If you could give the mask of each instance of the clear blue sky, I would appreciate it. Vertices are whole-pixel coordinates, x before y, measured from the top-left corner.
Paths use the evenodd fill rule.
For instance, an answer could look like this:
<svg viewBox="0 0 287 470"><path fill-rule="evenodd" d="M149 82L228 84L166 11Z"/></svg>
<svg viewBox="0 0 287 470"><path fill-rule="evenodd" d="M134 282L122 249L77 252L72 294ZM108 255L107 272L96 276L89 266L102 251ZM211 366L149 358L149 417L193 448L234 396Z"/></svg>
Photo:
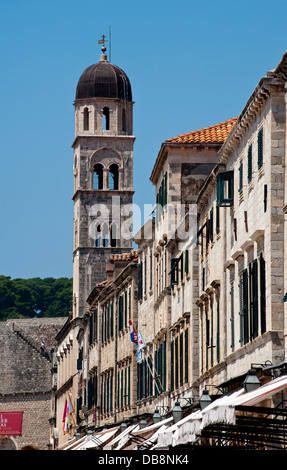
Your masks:
<svg viewBox="0 0 287 470"><path fill-rule="evenodd" d="M134 132L136 139L134 150L134 202L140 206L154 202L154 191L149 179L153 165L162 142L168 138L220 122L239 115L247 100L262 76L277 65L287 47L286 19L287 15L287 0L196 1L190 0L165 1L157 0L141 2L134 1L62 0L44 2L33 0L0 0L1 128L0 240L1 244L0 273L15 278L72 276L73 192L73 177L74 101L77 81L85 68L98 61L100 53L99 39L102 34L109 35L109 26L112 33L111 61L125 70L131 80L134 102Z"/></svg>

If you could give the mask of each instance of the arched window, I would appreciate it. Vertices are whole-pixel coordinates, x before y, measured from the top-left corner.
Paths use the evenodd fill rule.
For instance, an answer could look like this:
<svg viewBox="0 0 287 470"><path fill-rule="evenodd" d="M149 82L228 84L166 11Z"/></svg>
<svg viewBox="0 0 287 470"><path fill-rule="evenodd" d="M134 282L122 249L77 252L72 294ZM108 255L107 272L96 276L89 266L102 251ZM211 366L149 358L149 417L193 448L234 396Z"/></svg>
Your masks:
<svg viewBox="0 0 287 470"><path fill-rule="evenodd" d="M102 226L98 225L95 230L95 245L96 247L100 247L101 245L101 227Z"/></svg>
<svg viewBox="0 0 287 470"><path fill-rule="evenodd" d="M116 224L114 223L112 223L110 229L110 246L112 247L116 247L117 245L117 241L119 237L118 234L118 228Z"/></svg>
<svg viewBox="0 0 287 470"><path fill-rule="evenodd" d="M102 246L104 247L108 247L109 245L109 231L107 223L104 223L102 227Z"/></svg>
<svg viewBox="0 0 287 470"><path fill-rule="evenodd" d="M114 190L118 190L118 184L119 176L118 167L116 164L112 164L109 168L109 189Z"/></svg>
<svg viewBox="0 0 287 470"><path fill-rule="evenodd" d="M86 108L84 108L84 130L89 130L89 110L86 106Z"/></svg>
<svg viewBox="0 0 287 470"><path fill-rule="evenodd" d="M103 168L101 164L97 164L94 166L93 179L93 189L97 190L102 189L103 189Z"/></svg>
<svg viewBox="0 0 287 470"><path fill-rule="evenodd" d="M109 130L110 128L110 114L109 109L108 107L104 107L103 110L103 130Z"/></svg>
<svg viewBox="0 0 287 470"><path fill-rule="evenodd" d="M122 114L122 131L124 131L124 133L127 129L126 111L127 110L123 109Z"/></svg>

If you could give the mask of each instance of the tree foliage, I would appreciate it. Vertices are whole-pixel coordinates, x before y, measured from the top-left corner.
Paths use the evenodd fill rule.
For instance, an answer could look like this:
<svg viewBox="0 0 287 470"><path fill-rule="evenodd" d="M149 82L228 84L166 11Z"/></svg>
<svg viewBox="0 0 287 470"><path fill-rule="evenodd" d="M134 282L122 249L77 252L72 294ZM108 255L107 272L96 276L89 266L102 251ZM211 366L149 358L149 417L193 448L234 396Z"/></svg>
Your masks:
<svg viewBox="0 0 287 470"><path fill-rule="evenodd" d="M23 318L34 318L67 316L72 307L72 279L66 278L61 278L57 279L51 278L12 279L4 275L0 275L0 321L4 321L8 319Z"/></svg>

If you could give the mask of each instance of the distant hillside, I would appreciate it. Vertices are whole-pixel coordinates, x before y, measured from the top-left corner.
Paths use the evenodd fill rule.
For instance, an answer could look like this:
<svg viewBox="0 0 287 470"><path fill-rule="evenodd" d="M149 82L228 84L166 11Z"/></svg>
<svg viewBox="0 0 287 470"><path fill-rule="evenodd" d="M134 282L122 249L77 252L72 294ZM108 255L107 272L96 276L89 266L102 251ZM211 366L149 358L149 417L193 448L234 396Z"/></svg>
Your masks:
<svg viewBox="0 0 287 470"><path fill-rule="evenodd" d="M0 321L4 321L8 319L27 318L60 317L67 316L72 309L72 279L66 278L61 278L57 279L51 278L12 279L4 275L0 275Z"/></svg>

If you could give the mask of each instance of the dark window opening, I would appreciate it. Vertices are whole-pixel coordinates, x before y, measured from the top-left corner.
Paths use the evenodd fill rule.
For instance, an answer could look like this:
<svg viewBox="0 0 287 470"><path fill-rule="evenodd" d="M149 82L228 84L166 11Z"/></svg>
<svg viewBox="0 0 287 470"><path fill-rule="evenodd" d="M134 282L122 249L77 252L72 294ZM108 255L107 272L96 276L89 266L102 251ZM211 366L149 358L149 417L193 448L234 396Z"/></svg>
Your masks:
<svg viewBox="0 0 287 470"><path fill-rule="evenodd" d="M93 189L97 190L102 189L103 189L103 169L102 165L98 164L97 163L94 167L93 182Z"/></svg>
<svg viewBox="0 0 287 470"><path fill-rule="evenodd" d="M109 130L110 128L110 114L108 106L103 109L103 130Z"/></svg>
<svg viewBox="0 0 287 470"><path fill-rule="evenodd" d="M110 246L112 247L116 247L117 245L117 241L118 237L117 230L118 232L117 226L114 222L111 226L110 233Z"/></svg>
<svg viewBox="0 0 287 470"><path fill-rule="evenodd" d="M118 167L116 164L112 164L109 169L109 189L114 190L118 190L119 176Z"/></svg>
<svg viewBox="0 0 287 470"><path fill-rule="evenodd" d="M89 111L87 107L85 108L84 109L84 130L89 130Z"/></svg>
<svg viewBox="0 0 287 470"><path fill-rule="evenodd" d="M122 114L122 131L124 131L124 133L127 129L127 124L126 113L125 109L123 109Z"/></svg>

